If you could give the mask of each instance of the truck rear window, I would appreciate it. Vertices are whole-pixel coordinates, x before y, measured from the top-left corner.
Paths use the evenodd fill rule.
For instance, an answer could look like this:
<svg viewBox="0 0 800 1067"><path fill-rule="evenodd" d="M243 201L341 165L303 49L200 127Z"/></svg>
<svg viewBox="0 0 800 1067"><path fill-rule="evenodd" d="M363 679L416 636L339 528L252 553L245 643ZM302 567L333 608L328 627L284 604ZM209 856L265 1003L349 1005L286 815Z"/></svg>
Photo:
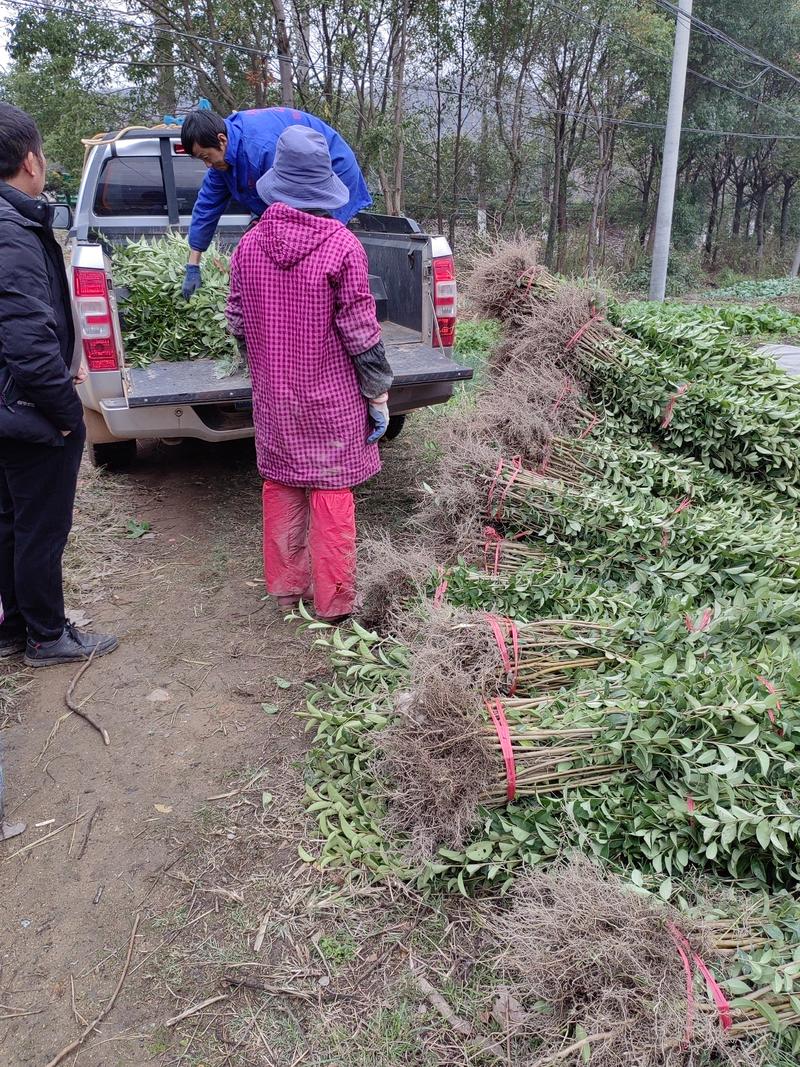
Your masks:
<svg viewBox="0 0 800 1067"><path fill-rule="evenodd" d="M94 204L94 214L99 217L122 216L168 216L168 211L160 156L116 156L105 160L98 180ZM174 170L179 214L190 216L207 168L201 161L189 156L173 156L172 161ZM225 213L250 215L250 211L233 200Z"/></svg>

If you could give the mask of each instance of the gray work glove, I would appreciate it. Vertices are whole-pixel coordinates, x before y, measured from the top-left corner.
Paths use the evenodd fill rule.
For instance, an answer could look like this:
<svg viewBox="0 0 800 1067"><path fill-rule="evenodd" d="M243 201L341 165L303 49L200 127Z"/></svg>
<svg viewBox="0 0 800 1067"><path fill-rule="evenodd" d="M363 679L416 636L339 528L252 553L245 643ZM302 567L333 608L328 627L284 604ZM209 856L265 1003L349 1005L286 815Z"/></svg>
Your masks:
<svg viewBox="0 0 800 1067"><path fill-rule="evenodd" d="M374 444L384 436L388 428L390 416L388 406L388 397L385 393L384 396L369 400L368 404L369 418L374 428L372 433L367 437L367 444Z"/></svg>

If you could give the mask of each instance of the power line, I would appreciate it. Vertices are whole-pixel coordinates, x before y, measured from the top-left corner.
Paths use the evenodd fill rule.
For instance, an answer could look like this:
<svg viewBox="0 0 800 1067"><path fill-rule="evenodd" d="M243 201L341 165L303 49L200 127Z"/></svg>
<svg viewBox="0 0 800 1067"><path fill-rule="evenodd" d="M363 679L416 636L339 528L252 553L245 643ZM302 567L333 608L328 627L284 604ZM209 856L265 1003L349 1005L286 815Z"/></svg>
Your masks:
<svg viewBox="0 0 800 1067"><path fill-rule="evenodd" d="M788 71L739 42L723 31L695 16L689 16L691 23L706 35L748 58L750 62L756 63L793 82L800 86L800 77ZM679 14L678 6L668 0L653 0L654 3L675 17Z"/></svg>
<svg viewBox="0 0 800 1067"><path fill-rule="evenodd" d="M95 14L37 0L4 0L5 3L23 9L37 10L73 16L107 25L133 29L151 35L165 34L195 40L200 42L257 56L265 62L268 58L266 51L247 46L164 27L111 18L106 12ZM566 109L551 108L537 104L536 114L527 116L535 118L547 115L555 115L574 119L590 126L597 118L611 125L647 130L664 130L666 124L621 118L607 114L587 115ZM800 135L735 131L685 126L685 132L700 135L726 138L765 141L773 140L800 141ZM405 82L406 88L422 89L430 93L458 98L470 102L479 107L483 107L488 103L502 106L504 102L500 97L472 96L464 91L433 88L430 83L418 82ZM135 60L120 60L114 65L135 64ZM347 68L337 68L336 73L348 73ZM554 0L546 0L551 6L560 7ZM559 8L569 14L577 15L565 8ZM310 64L319 77L312 60ZM661 58L658 53L651 53Z"/></svg>
<svg viewBox="0 0 800 1067"><path fill-rule="evenodd" d="M800 118L764 102L743 92L739 89L722 82L691 67L687 67L688 73L700 80L732 94L766 111L770 111L780 117L795 123L800 122ZM617 32L606 31L610 36L623 40L640 52L656 59L666 65L670 65L670 58L647 47L634 40L625 30L619 31L618 24L608 22L606 25L616 28ZM544 0L546 5L593 28L599 24L575 11L560 4L554 0Z"/></svg>
<svg viewBox="0 0 800 1067"><path fill-rule="evenodd" d="M104 25L137 30L144 33L159 36L171 36L257 56L264 62L276 55L280 60L281 54L271 49L260 49L220 39L200 35L170 27L144 23L110 17L108 12L88 12L44 2L44 0L2 0L5 5L22 9L40 11L44 13L52 12L63 15L69 15Z"/></svg>

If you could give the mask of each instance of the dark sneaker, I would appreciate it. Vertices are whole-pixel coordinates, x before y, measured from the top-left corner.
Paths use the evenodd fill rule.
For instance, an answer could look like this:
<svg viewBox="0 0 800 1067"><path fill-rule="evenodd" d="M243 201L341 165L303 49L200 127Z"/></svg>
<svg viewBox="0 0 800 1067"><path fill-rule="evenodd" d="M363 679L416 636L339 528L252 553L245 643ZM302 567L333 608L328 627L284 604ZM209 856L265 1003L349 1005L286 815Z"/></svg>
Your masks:
<svg viewBox="0 0 800 1067"><path fill-rule="evenodd" d="M27 827L25 822L19 822L13 823L12 822L0 822L0 841L9 840L22 834L26 831Z"/></svg>
<svg viewBox="0 0 800 1067"><path fill-rule="evenodd" d="M38 642L28 641L24 661L26 665L36 668L87 660L93 653L97 657L113 652L118 646L118 641L115 637L80 631L72 623L67 623L61 637L51 642Z"/></svg>
<svg viewBox="0 0 800 1067"><path fill-rule="evenodd" d="M0 661L11 658L25 652L27 643L27 639L25 635L21 635L17 637L10 636L8 637L0 637Z"/></svg>

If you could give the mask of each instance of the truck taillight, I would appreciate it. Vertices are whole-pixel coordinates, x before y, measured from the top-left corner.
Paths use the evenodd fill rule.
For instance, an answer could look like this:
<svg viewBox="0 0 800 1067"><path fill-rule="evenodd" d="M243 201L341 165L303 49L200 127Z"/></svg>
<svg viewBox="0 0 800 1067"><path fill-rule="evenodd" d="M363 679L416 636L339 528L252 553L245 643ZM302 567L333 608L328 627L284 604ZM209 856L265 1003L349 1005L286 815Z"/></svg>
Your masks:
<svg viewBox="0 0 800 1067"><path fill-rule="evenodd" d="M433 332L433 347L450 347L454 346L457 311L457 287L454 261L452 255L433 258L433 293L434 311L438 326Z"/></svg>
<svg viewBox="0 0 800 1067"><path fill-rule="evenodd" d="M75 267L73 271L73 288L76 308L79 320L83 351L90 371L115 371L119 369L118 353L114 337L106 274L101 270Z"/></svg>

